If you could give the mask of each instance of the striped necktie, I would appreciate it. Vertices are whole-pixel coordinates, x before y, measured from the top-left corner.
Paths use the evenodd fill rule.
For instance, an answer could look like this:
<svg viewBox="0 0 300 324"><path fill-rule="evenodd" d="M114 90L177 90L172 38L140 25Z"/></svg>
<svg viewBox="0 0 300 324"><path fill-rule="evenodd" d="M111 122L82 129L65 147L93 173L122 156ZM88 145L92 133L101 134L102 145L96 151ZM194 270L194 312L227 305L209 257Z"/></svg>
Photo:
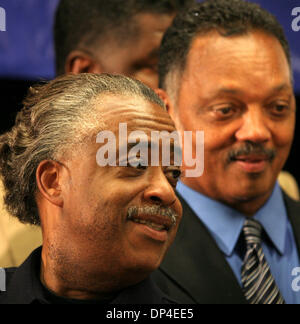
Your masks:
<svg viewBox="0 0 300 324"><path fill-rule="evenodd" d="M249 304L286 304L278 288L272 275L261 246L262 226L256 221L252 219L246 219L243 230L247 247L247 251L242 268L242 281L245 297Z"/></svg>

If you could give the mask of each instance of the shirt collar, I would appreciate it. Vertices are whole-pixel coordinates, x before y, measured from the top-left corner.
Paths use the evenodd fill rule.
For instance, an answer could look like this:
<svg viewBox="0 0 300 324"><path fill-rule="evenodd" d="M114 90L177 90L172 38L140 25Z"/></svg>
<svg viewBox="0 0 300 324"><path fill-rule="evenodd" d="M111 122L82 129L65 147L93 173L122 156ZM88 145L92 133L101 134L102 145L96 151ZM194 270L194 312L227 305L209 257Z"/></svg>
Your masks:
<svg viewBox="0 0 300 324"><path fill-rule="evenodd" d="M188 187L181 182L179 182L177 188L178 193L183 197L190 207L209 230L214 238L219 247L225 255L230 256L232 255L235 248L244 224L246 217L242 214L230 207L201 194ZM278 251L282 254L284 253L287 222L287 214L284 203L282 192L278 184L276 184L273 193L268 201L257 213L254 218L260 222L272 242Z"/></svg>
<svg viewBox="0 0 300 324"><path fill-rule="evenodd" d="M268 236L274 245L281 255L283 255L285 250L286 235L287 231L288 223L288 217L281 188L277 183L272 194L267 203L258 211L254 217L263 227Z"/></svg>
<svg viewBox="0 0 300 324"><path fill-rule="evenodd" d="M11 279L6 299L6 303L11 304L29 304L34 303L39 301L43 301L43 297L40 288L41 284L39 280L39 273L41 256L41 252L42 248L41 247L32 252L32 253L20 267L16 269Z"/></svg>

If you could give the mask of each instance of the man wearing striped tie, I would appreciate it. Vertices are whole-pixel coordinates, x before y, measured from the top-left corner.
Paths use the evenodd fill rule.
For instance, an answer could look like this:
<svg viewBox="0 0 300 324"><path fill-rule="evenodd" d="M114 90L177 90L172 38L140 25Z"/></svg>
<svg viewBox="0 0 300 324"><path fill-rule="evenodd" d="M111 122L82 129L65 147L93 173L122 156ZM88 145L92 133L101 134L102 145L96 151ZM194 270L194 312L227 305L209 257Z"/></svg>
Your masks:
<svg viewBox="0 0 300 324"><path fill-rule="evenodd" d="M177 188L184 209L183 220L174 244L155 276L157 282L162 290L183 303L206 303L295 304L300 303L300 293L292 288L294 269L300 266L299 256L300 240L300 204L288 198L278 185L277 178L288 157L294 136L296 113L296 105L293 89L289 46L282 28L274 16L261 9L258 5L241 0L207 0L180 14L166 33L162 43L160 57L160 92L177 127L181 132L203 130L205 134L204 165L204 175L194 178L183 177ZM184 170L190 169L186 164Z"/></svg>

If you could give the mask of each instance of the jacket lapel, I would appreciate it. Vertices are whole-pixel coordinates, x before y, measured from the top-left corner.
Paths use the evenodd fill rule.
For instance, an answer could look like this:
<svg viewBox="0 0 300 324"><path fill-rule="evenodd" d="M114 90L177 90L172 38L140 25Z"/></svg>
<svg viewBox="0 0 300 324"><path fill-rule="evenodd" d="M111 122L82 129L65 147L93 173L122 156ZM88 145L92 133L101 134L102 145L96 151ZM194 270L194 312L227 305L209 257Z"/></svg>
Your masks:
<svg viewBox="0 0 300 324"><path fill-rule="evenodd" d="M287 213L292 225L293 231L297 245L298 253L299 255L300 247L300 202L298 202L292 199L287 195L284 192L284 198L287 210Z"/></svg>
<svg viewBox="0 0 300 324"><path fill-rule="evenodd" d="M236 279L234 274L222 253L208 231L199 219L183 199L178 195L181 201L183 208L183 218L175 241L168 253L168 254L161 266L162 271L166 273L170 277L184 290L189 292L190 297L197 303L201 304L205 303L220 304L237 304L246 303L243 293Z"/></svg>

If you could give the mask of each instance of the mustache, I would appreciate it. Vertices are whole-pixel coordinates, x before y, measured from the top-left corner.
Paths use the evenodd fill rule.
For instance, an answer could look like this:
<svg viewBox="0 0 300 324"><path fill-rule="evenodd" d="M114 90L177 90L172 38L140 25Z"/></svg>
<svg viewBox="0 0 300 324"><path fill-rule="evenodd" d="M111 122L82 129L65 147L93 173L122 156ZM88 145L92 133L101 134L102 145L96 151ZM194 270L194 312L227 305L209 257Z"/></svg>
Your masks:
<svg viewBox="0 0 300 324"><path fill-rule="evenodd" d="M147 206L141 207L133 206L128 209L128 217L130 218L134 218L140 216L138 215L143 215L156 216L165 217L170 219L172 223L172 226L175 226L177 224L177 220L179 216L172 208L168 207L163 207L158 205L155 205L151 206Z"/></svg>
<svg viewBox="0 0 300 324"><path fill-rule="evenodd" d="M233 150L229 152L228 157L228 161L229 163L235 161L238 157L243 156L258 155L262 155L267 157L269 161L273 161L275 159L276 155L276 150L272 149L265 148L263 144L250 142L246 142L244 146L238 149Z"/></svg>

